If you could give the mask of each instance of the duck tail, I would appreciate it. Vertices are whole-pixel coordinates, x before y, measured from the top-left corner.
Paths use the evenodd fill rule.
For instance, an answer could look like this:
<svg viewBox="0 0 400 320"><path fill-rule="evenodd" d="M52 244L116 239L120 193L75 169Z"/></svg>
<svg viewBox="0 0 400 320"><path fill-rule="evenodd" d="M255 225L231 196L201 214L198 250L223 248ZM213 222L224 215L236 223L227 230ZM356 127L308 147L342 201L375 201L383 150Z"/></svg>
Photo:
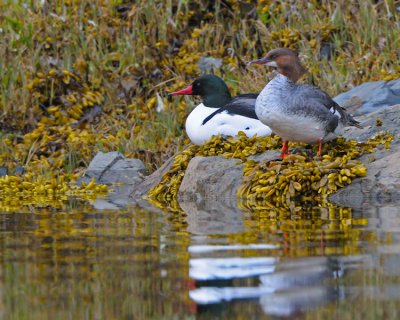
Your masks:
<svg viewBox="0 0 400 320"><path fill-rule="evenodd" d="M354 126L360 129L363 129L363 127L360 123L360 122L354 119L352 115L348 114L347 115L347 122L349 126Z"/></svg>

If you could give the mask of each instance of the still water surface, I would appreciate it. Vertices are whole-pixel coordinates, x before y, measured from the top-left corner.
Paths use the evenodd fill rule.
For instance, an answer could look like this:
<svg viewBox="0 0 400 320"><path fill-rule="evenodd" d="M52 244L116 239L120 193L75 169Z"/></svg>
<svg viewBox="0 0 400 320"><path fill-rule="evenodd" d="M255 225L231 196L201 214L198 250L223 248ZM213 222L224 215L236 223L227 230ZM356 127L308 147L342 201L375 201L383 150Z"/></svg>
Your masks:
<svg viewBox="0 0 400 320"><path fill-rule="evenodd" d="M331 208L325 209L315 208L307 214L295 215L285 212L214 207L210 210L207 206L190 203L182 204L183 213L170 213L159 210L130 207L114 210L97 208L88 202L71 199L58 207L22 207L16 212L0 212L0 318L5 319L394 319L400 318L400 209L394 206L356 210Z"/></svg>

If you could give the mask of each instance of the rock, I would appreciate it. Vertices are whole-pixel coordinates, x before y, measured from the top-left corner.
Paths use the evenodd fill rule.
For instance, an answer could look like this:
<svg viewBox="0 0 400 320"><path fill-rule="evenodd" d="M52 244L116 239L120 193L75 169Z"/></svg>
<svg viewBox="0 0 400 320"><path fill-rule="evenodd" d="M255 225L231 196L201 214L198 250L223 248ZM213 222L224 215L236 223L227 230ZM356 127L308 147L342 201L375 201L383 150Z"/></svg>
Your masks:
<svg viewBox="0 0 400 320"><path fill-rule="evenodd" d="M387 131L396 136L392 144L391 149L380 148L374 154L367 154L359 159L367 165L367 176L362 178L357 179L349 185L330 196L330 200L340 205L355 208L362 208L367 205L371 205L375 206L385 204L394 203L400 200L400 168L399 164L400 152L400 103L359 117L358 119L364 127L364 129L348 128L346 130L345 136L350 139L355 139L360 141L364 141L375 136L378 132ZM376 119L382 120L382 126L376 126Z"/></svg>
<svg viewBox="0 0 400 320"><path fill-rule="evenodd" d="M266 162L275 159L280 159L279 156L280 156L280 152L275 150L268 150L260 154L254 155L249 157L250 160L253 160L257 162Z"/></svg>
<svg viewBox="0 0 400 320"><path fill-rule="evenodd" d="M400 103L400 79L395 79L397 80L368 82L356 87L349 91L338 95L334 99L338 104L346 108L351 113L355 115L360 115L372 112L382 108L394 105Z"/></svg>
<svg viewBox="0 0 400 320"><path fill-rule="evenodd" d="M400 134L400 104L392 106L377 110L377 111L357 117L357 119L363 127L363 130L355 127L346 127L344 135L347 139L355 139L359 141L365 141L378 133L387 131L394 135ZM377 126L377 120L381 120L382 124L381 126Z"/></svg>
<svg viewBox="0 0 400 320"><path fill-rule="evenodd" d="M110 209L114 209L126 207L131 202L129 197L134 187L133 185L125 185L117 186L113 186L113 191L108 194L106 199L99 198L94 201L92 205L97 209L101 210Z"/></svg>
<svg viewBox="0 0 400 320"><path fill-rule="evenodd" d="M242 182L243 174L243 164L241 160L237 159L228 159L222 156L215 156L209 157L197 156L190 161L178 192L178 199L180 202L185 201L210 201L215 200L219 203L223 203L224 207L236 208L237 198L237 192ZM279 158L279 152L269 150L252 158L257 161L267 161Z"/></svg>
<svg viewBox="0 0 400 320"><path fill-rule="evenodd" d="M331 59L332 53L334 49L334 44L330 42L322 42L320 50L320 58L323 59L329 60Z"/></svg>
<svg viewBox="0 0 400 320"><path fill-rule="evenodd" d="M95 178L96 182L105 184L122 183L133 185L140 183L144 178L144 174L146 173L146 169L142 161L137 159L128 159L118 152L112 152L106 153L98 152L90 163L83 179L91 178Z"/></svg>
<svg viewBox="0 0 400 320"><path fill-rule="evenodd" d="M25 171L24 167L20 166L17 166L14 171L14 175L21 175L25 173Z"/></svg>
<svg viewBox="0 0 400 320"><path fill-rule="evenodd" d="M179 189L178 196L179 201L200 201L204 199L218 199L218 201L230 202L234 201L236 204L236 194L241 182L243 174L243 163L238 159L227 159L222 156L212 156L208 157L198 156L191 159L186 170L186 172Z"/></svg>
<svg viewBox="0 0 400 320"><path fill-rule="evenodd" d="M172 164L174 160L174 156L172 156L157 170L150 175L146 177L143 181L135 186L131 192L130 199L131 197L131 201L136 202L141 202L143 196L147 195L150 189L158 184L161 180L164 173L168 171Z"/></svg>
<svg viewBox="0 0 400 320"><path fill-rule="evenodd" d="M7 168L4 166L0 166L0 177L6 176L7 174Z"/></svg>
<svg viewBox="0 0 400 320"><path fill-rule="evenodd" d="M398 166L400 154L400 150L394 153L387 151L385 156L380 159L367 164L367 176L354 181L348 186L339 190L339 191L330 196L330 200L339 205L355 208L364 208L368 205L378 206L383 204L394 203L398 202L400 199L400 167Z"/></svg>

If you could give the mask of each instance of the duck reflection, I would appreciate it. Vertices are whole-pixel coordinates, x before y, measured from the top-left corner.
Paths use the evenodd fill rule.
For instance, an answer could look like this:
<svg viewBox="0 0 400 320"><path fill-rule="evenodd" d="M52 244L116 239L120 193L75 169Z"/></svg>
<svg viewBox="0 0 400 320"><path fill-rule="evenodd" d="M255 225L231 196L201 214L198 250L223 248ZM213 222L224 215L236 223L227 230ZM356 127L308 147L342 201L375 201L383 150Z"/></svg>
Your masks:
<svg viewBox="0 0 400 320"><path fill-rule="evenodd" d="M264 313L270 315L288 317L324 305L330 302L339 300L354 294L354 290L347 290L340 280L350 270L360 266L364 262L365 256L355 257L307 257L295 259L277 259L272 257L256 258L245 258L205 259L191 259L190 264L190 277L199 281L200 287L190 291L189 296L200 305L214 304L239 299L257 299ZM247 281L237 281L242 277L248 277ZM235 285L239 282L246 285Z"/></svg>
<svg viewBox="0 0 400 320"><path fill-rule="evenodd" d="M204 206L199 207L194 203L184 204L180 206L187 214L188 229L194 236L192 244L188 249L192 256L189 263L189 277L196 281L196 288L189 291L189 295L199 306L222 304L228 301L250 299L257 301L263 312L271 316L290 317L354 294L354 287L351 291L343 285L341 280L348 271L358 268L365 262L365 256L361 254L359 227L367 224L368 220L348 209L334 207L316 208L294 213L288 210L263 207L257 209L244 206L239 209L229 210L212 206L216 210L211 210ZM196 245L196 234L209 235L210 245ZM215 242L225 234L228 243ZM199 311L209 312L210 308L200 307Z"/></svg>

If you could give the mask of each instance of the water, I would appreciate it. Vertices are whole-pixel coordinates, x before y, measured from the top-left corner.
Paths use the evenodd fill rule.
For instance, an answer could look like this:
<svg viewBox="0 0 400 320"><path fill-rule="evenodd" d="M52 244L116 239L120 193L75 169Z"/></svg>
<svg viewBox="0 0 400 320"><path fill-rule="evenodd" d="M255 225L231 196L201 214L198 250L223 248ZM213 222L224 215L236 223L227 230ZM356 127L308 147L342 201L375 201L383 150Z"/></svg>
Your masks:
<svg viewBox="0 0 400 320"><path fill-rule="evenodd" d="M378 208L368 207L359 211L348 209L313 209L309 214L295 215L282 211L219 208L209 209L204 204L182 203L183 213L170 213L155 209L148 210L131 207L114 210L99 210L87 202L72 199L56 208L45 206L41 208L26 206L13 213L0 212L0 318L11 319L295 319L398 319L400 310L400 211L396 205Z"/></svg>

